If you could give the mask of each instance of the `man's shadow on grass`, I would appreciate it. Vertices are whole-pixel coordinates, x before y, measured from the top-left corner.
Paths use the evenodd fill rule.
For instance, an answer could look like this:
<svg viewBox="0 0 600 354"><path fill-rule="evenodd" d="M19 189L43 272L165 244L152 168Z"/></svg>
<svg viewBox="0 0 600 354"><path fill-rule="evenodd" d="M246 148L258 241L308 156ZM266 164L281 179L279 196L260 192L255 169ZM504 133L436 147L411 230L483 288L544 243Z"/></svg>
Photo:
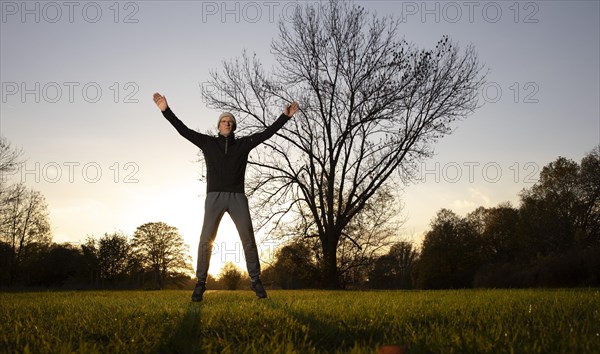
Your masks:
<svg viewBox="0 0 600 354"><path fill-rule="evenodd" d="M201 353L201 339L200 335L201 329L201 317L202 303L192 302L190 300L184 315L173 332L164 334L164 338L169 338L158 349L157 353Z"/></svg>
<svg viewBox="0 0 600 354"><path fill-rule="evenodd" d="M348 348L354 343L353 334L348 332L342 321L336 324L319 320L310 314L293 308L287 302L280 302L277 298L255 299L256 308L252 310L252 314L257 314L257 310L264 306L298 322L307 327L307 332L298 334L293 340L294 347L301 348L307 345L313 347L319 352L328 352L343 348ZM162 334L166 339L158 349L157 353L202 353L202 315L203 307L207 305L206 300L199 303L189 302L186 311L172 332ZM256 327L261 328L262 316L256 316Z"/></svg>
<svg viewBox="0 0 600 354"><path fill-rule="evenodd" d="M261 306L276 311L306 327L306 331L299 331L293 334L293 346L298 349L310 347L319 352L325 352L348 351L355 345L358 338L371 343L380 343L385 339L383 333L374 332L368 328L357 328L351 324L345 323L343 319L332 319L328 321L322 320L310 313L296 308L291 304L277 298L270 297L266 299L256 299L256 309L249 309L255 315ZM158 353L202 353L202 312L206 299L200 303L189 302L185 313L172 333L165 333L163 337L168 338L159 349ZM262 328L261 323L264 319L256 315L257 328Z"/></svg>

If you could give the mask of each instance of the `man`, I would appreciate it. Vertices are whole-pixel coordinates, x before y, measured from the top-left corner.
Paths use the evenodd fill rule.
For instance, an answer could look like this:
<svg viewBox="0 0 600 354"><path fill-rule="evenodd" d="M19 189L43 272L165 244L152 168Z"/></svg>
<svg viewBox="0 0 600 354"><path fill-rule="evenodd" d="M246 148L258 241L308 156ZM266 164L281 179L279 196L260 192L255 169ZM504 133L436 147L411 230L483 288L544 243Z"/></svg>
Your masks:
<svg viewBox="0 0 600 354"><path fill-rule="evenodd" d="M212 247L220 221L225 212L229 213L236 226L243 246L248 272L252 282L251 286L258 298L266 298L267 294L260 280L260 264L247 199L244 188L245 172L250 151L258 145L273 136L297 111L299 107L297 102L285 106L284 111L274 123L263 131L252 135L240 138L235 138L236 121L234 115L226 111L220 115L217 123L218 131L218 137L202 134L188 128L177 118L168 105L165 97L155 92L153 99L165 118L170 122L181 135L201 149L204 155L207 171L207 194L205 202L205 212L198 250L197 273L198 282L192 295L192 301L202 301L209 265Z"/></svg>

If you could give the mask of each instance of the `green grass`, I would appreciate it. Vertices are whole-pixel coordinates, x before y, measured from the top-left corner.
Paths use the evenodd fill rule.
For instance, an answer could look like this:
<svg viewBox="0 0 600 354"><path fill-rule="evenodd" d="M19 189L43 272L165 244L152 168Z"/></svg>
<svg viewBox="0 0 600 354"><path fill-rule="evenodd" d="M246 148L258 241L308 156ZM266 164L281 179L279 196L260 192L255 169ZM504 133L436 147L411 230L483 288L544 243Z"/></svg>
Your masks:
<svg viewBox="0 0 600 354"><path fill-rule="evenodd" d="M202 304L189 302L190 291L129 291L0 293L0 351L14 353L94 353L98 352L177 353L376 353L378 346L389 344L403 345L411 353L600 353L600 290L470 290L448 291L269 291L269 299L257 300L251 291L208 291Z"/></svg>

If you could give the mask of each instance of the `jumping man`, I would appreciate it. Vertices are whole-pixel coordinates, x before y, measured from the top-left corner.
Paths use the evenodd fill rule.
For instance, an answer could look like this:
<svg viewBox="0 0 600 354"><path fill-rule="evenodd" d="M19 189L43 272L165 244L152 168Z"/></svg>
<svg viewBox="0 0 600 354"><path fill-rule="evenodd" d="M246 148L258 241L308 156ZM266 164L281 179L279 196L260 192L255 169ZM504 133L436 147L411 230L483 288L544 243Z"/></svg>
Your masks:
<svg viewBox="0 0 600 354"><path fill-rule="evenodd" d="M205 201L205 211L198 251L197 270L196 274L198 281L192 295L192 301L202 301L203 294L206 289L206 282L213 243L215 239L220 221L225 212L229 213L237 229L242 242L246 261L247 269L252 282L251 286L258 298L266 298L267 294L260 280L260 263L247 199L244 188L245 172L250 151L258 145L271 137L297 112L299 105L295 102L285 106L283 112L273 124L261 132L240 138L235 137L236 120L233 114L225 112L219 116L217 125L219 134L215 137L200 133L190 129L176 117L168 105L165 96L155 92L153 99L165 118L170 122L181 135L201 149L203 153L207 170L207 193Z"/></svg>

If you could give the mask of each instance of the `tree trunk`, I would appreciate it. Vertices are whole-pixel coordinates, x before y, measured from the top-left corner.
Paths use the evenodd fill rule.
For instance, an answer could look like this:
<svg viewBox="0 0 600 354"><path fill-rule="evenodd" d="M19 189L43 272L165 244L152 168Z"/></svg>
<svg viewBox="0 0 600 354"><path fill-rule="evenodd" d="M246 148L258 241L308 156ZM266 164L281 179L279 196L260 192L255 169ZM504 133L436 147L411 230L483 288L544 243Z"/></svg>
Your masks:
<svg viewBox="0 0 600 354"><path fill-rule="evenodd" d="M323 267L323 280L325 288L330 289L339 289L340 287L337 269L337 242L335 242L334 238L330 236L328 241L323 244L324 262Z"/></svg>

